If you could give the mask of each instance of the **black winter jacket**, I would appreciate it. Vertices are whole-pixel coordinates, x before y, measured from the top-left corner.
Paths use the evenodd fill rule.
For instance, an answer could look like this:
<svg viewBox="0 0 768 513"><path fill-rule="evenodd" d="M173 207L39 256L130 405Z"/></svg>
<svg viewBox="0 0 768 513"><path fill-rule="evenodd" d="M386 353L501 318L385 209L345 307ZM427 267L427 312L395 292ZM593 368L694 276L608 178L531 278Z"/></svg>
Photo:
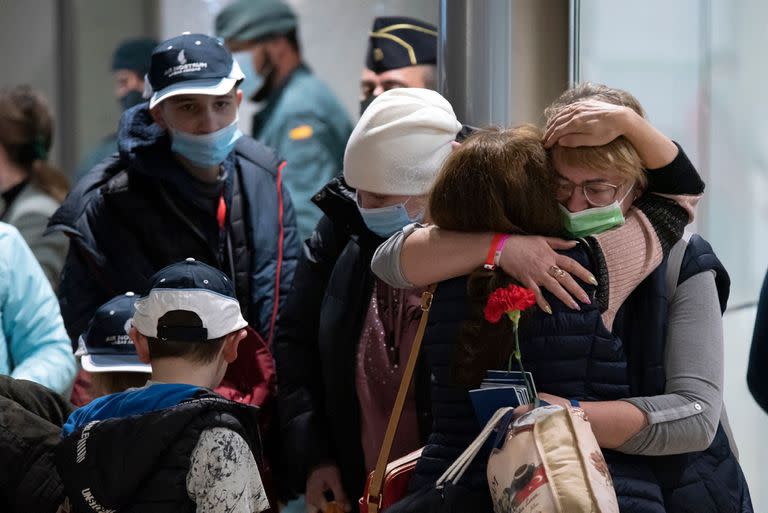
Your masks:
<svg viewBox="0 0 768 513"><path fill-rule="evenodd" d="M142 414L87 423L61 441L55 452L56 462L74 513L112 510L123 512L195 512L196 506L187 494L186 481L191 455L203 430L218 427L225 427L238 433L250 446L256 461L260 464L262 451L258 428L258 408L233 402L201 389L198 395L175 406Z"/></svg>
<svg viewBox="0 0 768 513"><path fill-rule="evenodd" d="M290 484L291 490L283 490L284 495L303 490L308 471L319 463L334 462L340 469L346 494L352 502L361 496L366 476L361 439L361 423L355 380L357 347L372 291L374 276L370 268L373 252L383 240L367 229L356 206L353 191L338 178L331 181L313 198L324 214L311 238L306 241L296 272L288 303L281 319L275 345L279 393L278 398L281 444L279 481L283 486ZM420 428L424 441L429 431L431 420L428 403L428 377L421 371L416 378L416 394Z"/></svg>
<svg viewBox="0 0 768 513"><path fill-rule="evenodd" d="M192 178L173 157L167 133L152 121L146 103L125 111L118 132L120 154L104 161L80 181L50 221L49 231L62 230L71 240L59 290L60 305L67 330L74 341L81 334L96 308L112 297L125 291L144 292L150 276L164 266L193 257L220 269L233 279L244 316L262 337L271 344L276 319L291 282L298 254L298 245L293 208L288 194L281 182L282 164L272 151L248 137L242 137L222 165L228 176L222 192L228 207L224 233L219 233L215 215L215 204L207 205L196 195Z"/></svg>
<svg viewBox="0 0 768 513"><path fill-rule="evenodd" d="M74 408L58 394L31 381L19 380L6 376L0 376L0 511L11 513L21 512L54 513L65 500L63 485L53 461L53 452L60 441L61 426Z"/></svg>

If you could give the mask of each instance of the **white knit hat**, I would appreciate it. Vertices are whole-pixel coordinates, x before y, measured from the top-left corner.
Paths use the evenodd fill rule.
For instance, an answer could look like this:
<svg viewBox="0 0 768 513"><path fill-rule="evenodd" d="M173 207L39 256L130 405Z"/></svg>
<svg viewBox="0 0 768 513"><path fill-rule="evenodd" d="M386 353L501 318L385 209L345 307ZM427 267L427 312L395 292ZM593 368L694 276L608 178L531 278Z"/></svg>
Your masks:
<svg viewBox="0 0 768 513"><path fill-rule="evenodd" d="M449 102L435 91L417 88L399 88L382 93L367 107L348 140L344 157L344 178L351 187L377 194L414 196L427 193L444 161L451 152L451 144L461 127Z"/></svg>

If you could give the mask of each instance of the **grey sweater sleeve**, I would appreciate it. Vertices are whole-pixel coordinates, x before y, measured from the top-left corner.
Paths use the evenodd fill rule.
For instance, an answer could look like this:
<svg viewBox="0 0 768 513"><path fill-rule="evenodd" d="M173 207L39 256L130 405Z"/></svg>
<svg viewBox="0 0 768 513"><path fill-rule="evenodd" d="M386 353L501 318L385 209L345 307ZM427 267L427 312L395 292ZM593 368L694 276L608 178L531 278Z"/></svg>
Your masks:
<svg viewBox="0 0 768 513"><path fill-rule="evenodd" d="M400 262L400 257L404 241L409 236L417 229L424 226L415 222L406 226L381 244L374 253L371 264L371 269L377 277L392 287L398 289L406 289L416 287L406 279L403 274Z"/></svg>
<svg viewBox="0 0 768 513"><path fill-rule="evenodd" d="M618 450L629 454L658 455L676 454L704 450L711 444L717 429L723 407L722 389L724 376L723 361L723 333L721 313L713 271L706 271L690 278L678 286L670 306L668 331L664 359L667 380L664 395L625 399L640 409L646 414L649 425L624 443Z"/></svg>

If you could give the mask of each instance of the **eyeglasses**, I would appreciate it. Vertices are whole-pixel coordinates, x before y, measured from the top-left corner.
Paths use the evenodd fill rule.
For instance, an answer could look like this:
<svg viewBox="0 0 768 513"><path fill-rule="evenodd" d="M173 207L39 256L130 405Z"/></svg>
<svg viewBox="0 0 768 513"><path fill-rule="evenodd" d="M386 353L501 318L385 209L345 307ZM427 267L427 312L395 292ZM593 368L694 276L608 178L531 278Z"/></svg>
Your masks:
<svg viewBox="0 0 768 513"><path fill-rule="evenodd" d="M575 189L580 188L583 192L586 200L592 207L600 207L609 205L614 202L621 186L601 182L581 184L575 184L566 180L560 180L556 186L556 199L560 202L564 202L571 198Z"/></svg>

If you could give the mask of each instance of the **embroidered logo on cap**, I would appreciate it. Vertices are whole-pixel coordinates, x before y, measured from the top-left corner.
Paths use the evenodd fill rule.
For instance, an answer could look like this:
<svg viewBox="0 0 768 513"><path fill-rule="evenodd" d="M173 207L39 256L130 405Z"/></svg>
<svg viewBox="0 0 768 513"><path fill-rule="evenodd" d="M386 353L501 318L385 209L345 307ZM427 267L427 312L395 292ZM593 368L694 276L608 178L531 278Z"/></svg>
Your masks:
<svg viewBox="0 0 768 513"><path fill-rule="evenodd" d="M164 71L164 75L169 78L184 73L198 72L208 68L208 62L188 62L184 48L178 53L177 59L180 64L167 69Z"/></svg>

